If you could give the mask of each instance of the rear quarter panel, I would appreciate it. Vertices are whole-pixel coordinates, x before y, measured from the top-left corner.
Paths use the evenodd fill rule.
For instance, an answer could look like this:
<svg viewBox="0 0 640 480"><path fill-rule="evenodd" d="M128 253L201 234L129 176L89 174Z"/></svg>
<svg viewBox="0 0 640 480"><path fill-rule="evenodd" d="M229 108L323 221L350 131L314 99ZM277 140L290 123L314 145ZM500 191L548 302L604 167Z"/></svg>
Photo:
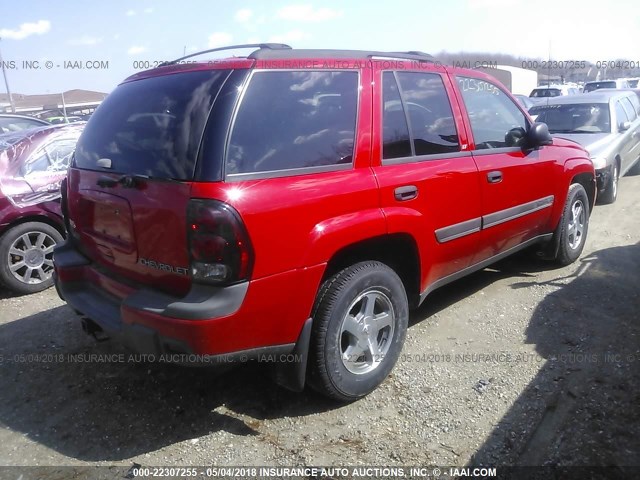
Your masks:
<svg viewBox="0 0 640 480"><path fill-rule="evenodd" d="M336 251L345 246L360 240L383 234L386 230L384 218L379 206L377 183L370 169L371 147L371 74L369 68L360 68L360 83L355 145L355 158L351 168L319 173L302 174L272 178L242 179L213 183L197 182L192 185L192 198L217 198L233 206L241 215L250 237L255 255L252 278L257 279L295 269L307 267L327 262ZM265 67L274 67L270 62Z"/></svg>
<svg viewBox="0 0 640 480"><path fill-rule="evenodd" d="M62 219L59 202L54 201L46 202L22 208L15 207L6 197L0 195L0 236L13 226L19 223L23 223L29 221L42 221L54 225L60 232L64 231L63 221Z"/></svg>

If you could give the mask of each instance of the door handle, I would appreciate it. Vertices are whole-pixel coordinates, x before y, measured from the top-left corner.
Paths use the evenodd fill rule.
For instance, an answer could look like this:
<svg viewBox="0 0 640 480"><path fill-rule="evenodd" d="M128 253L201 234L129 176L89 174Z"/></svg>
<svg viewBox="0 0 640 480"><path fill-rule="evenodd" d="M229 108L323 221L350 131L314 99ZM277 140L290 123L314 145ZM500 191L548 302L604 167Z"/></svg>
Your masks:
<svg viewBox="0 0 640 480"><path fill-rule="evenodd" d="M416 198L418 194L418 188L413 185L404 186L395 188L394 192L394 196L397 201L404 201L411 200Z"/></svg>
<svg viewBox="0 0 640 480"><path fill-rule="evenodd" d="M492 171L487 174L487 181L490 183L500 183L502 180L503 176L501 171Z"/></svg>

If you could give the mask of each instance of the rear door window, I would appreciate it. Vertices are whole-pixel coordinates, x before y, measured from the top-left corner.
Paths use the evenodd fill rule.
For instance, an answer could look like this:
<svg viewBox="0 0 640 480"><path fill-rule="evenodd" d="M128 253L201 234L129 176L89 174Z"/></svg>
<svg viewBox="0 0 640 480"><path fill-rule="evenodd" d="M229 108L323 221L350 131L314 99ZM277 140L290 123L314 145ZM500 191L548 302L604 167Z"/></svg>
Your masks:
<svg viewBox="0 0 640 480"><path fill-rule="evenodd" d="M393 72L383 72L383 115L382 126L383 148L383 159L389 159L407 157L412 156L412 150L407 120L397 83Z"/></svg>
<svg viewBox="0 0 640 480"><path fill-rule="evenodd" d="M625 110L621 102L619 100L615 102L615 110L617 123L619 124L623 122L629 121L629 119Z"/></svg>
<svg viewBox="0 0 640 480"><path fill-rule="evenodd" d="M622 105L625 110L630 121L635 121L637 117L637 112L633 105L632 105L631 101L629 97L621 99Z"/></svg>
<svg viewBox="0 0 640 480"><path fill-rule="evenodd" d="M626 98L629 100L633 107L636 112L640 115L640 101L638 97L638 95L633 95L629 97Z"/></svg>
<svg viewBox="0 0 640 480"><path fill-rule="evenodd" d="M227 150L226 175L279 172L320 167L324 170L352 164L354 148L358 97L359 75L357 71L254 71L237 111Z"/></svg>
<svg viewBox="0 0 640 480"><path fill-rule="evenodd" d="M155 178L189 180L193 178L198 151L210 110L218 92L229 74L229 70L207 70L159 76L128 82L117 87L104 101L92 116L79 141L75 156L75 166L79 168L130 174L147 175Z"/></svg>
<svg viewBox="0 0 640 480"><path fill-rule="evenodd" d="M528 122L525 116L515 103L498 87L492 83L482 79L463 77L457 77L458 84L463 98L470 121L476 149L488 149L493 148L516 147L511 142L513 137L507 134L510 130L520 128L525 131L528 129Z"/></svg>

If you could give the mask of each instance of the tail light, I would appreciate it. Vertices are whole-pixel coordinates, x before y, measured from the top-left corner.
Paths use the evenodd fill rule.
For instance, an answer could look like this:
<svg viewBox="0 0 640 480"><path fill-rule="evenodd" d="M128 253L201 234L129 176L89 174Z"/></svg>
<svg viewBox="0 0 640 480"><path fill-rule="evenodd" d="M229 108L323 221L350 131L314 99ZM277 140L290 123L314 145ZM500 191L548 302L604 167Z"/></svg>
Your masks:
<svg viewBox="0 0 640 480"><path fill-rule="evenodd" d="M60 185L61 197L61 211L65 228L67 234L66 236L67 240L78 240L79 238L78 233L74 227L74 222L70 219L69 215L68 194L68 177L65 177L62 181Z"/></svg>
<svg viewBox="0 0 640 480"><path fill-rule="evenodd" d="M69 222L68 203L68 193L67 189L68 183L68 179L65 177L61 182L60 186L61 198L61 211L68 238L71 233L71 227Z"/></svg>
<svg viewBox="0 0 640 480"><path fill-rule="evenodd" d="M229 205L215 200L191 199L188 206L188 241L190 253L190 266L192 278L196 282L215 284L229 284L249 279L253 262L253 253L249 238L243 223L238 213Z"/></svg>

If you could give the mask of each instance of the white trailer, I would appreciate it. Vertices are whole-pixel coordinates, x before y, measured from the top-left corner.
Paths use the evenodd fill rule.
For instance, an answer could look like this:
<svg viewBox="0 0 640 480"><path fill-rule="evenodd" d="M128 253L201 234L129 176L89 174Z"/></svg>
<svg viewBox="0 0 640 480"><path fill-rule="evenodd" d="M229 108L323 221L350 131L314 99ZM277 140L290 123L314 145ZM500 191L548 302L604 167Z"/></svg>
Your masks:
<svg viewBox="0 0 640 480"><path fill-rule="evenodd" d="M519 94L529 96L532 90L538 86L538 74L536 71L507 65L497 65L494 67L480 67L476 69L492 76L502 83L512 94Z"/></svg>

